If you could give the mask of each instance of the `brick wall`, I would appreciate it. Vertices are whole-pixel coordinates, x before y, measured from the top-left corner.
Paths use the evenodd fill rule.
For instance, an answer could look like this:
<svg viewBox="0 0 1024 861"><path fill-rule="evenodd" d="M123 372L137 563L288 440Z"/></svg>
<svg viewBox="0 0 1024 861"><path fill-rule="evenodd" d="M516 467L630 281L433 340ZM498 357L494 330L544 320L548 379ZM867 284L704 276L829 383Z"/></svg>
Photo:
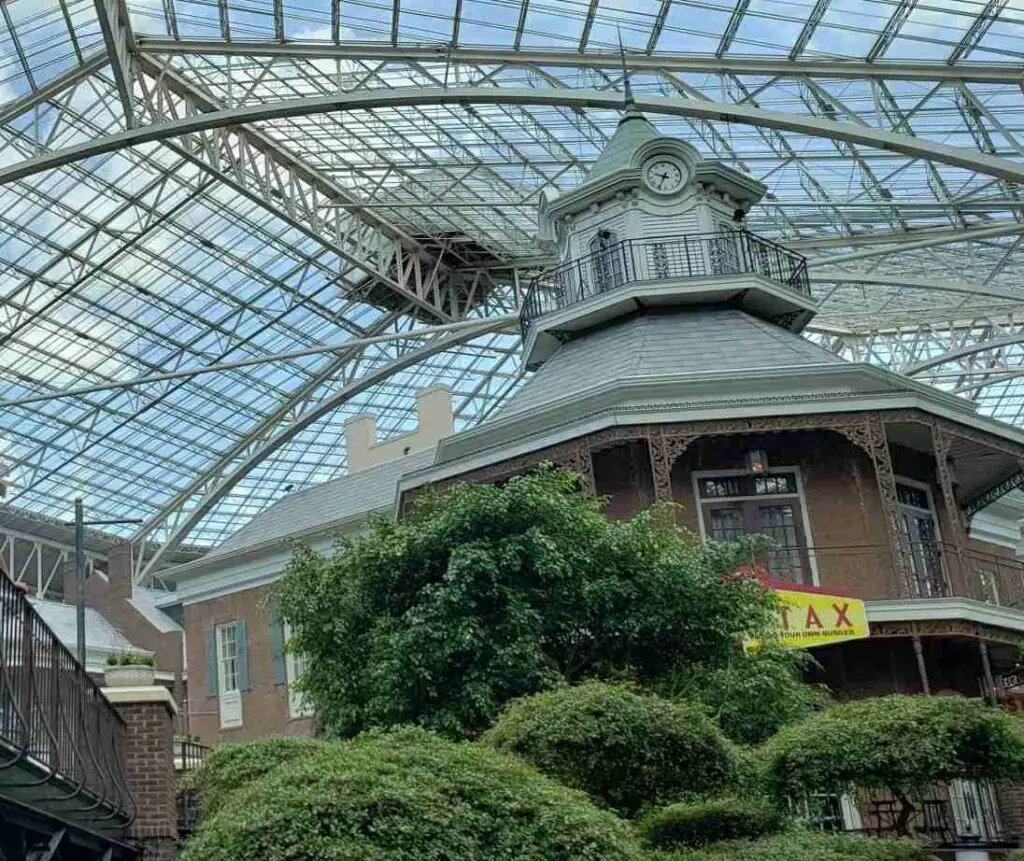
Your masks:
<svg viewBox="0 0 1024 861"><path fill-rule="evenodd" d="M139 691L160 691L154 688L146 689L106 689L105 691L126 723L123 753L126 779L134 797L136 816L130 831L130 837L142 843L144 849L141 861L170 861L176 856L177 820L175 801L176 777L173 757L174 703L163 701L125 701Z"/></svg>
<svg viewBox="0 0 1024 861"><path fill-rule="evenodd" d="M185 605L184 610L190 690L189 721L192 732L198 734L204 744L219 744L225 742L284 735L311 736L313 728L311 719L293 719L289 716L287 686L277 682L270 629L271 613L267 601L269 586L241 591L200 602ZM221 730L218 698L210 695L206 650L207 633L218 625L245 619L250 689L242 692L242 726Z"/></svg>
<svg viewBox="0 0 1024 861"><path fill-rule="evenodd" d="M135 646L154 653L157 670L175 675L170 691L176 702L186 702L187 695L184 677L185 666L183 636L180 632L163 633L128 602L132 595L132 561L130 544L113 546L108 553L107 582L97 575L91 576L86 583L85 597L87 605L96 609ZM72 563L64 571L64 593L66 601L74 601L76 590Z"/></svg>

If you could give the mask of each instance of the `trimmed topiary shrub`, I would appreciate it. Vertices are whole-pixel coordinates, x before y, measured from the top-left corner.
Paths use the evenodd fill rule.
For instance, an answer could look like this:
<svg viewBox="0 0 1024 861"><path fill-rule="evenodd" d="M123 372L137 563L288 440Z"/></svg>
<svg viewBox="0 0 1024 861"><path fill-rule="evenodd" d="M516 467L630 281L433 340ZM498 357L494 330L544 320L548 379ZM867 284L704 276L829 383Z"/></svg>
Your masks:
<svg viewBox="0 0 1024 861"><path fill-rule="evenodd" d="M428 861L513 861L640 861L643 857L627 824L592 805L585 795L557 784L519 761L477 743L447 741L423 729L367 733L351 741L327 743L311 754L286 763L232 794L231 802L204 819L195 835L188 843L180 861Z"/></svg>
<svg viewBox="0 0 1024 861"><path fill-rule="evenodd" d="M654 806L721 791L736 782L736 765L731 746L700 705L634 693L623 686L592 682L574 687L567 687L515 701L501 716L483 740L499 750L514 753L544 773L569 786L585 791L599 804L633 817L645 806Z"/></svg>
<svg viewBox="0 0 1024 861"><path fill-rule="evenodd" d="M917 842L907 839L893 839L824 833L816 831L797 830L757 840L732 840L701 848L662 853L657 851L648 857L653 861L929 861L930 853Z"/></svg>
<svg viewBox="0 0 1024 861"><path fill-rule="evenodd" d="M917 696L893 695L847 703L824 711L800 723L785 728L765 744L761 752L768 786L779 800L815 792L841 792L853 788L888 790L901 804L895 825L899 833L907 834L914 807L910 797L933 783L959 779L1024 781L1024 726L1018 717L975 700L953 696Z"/></svg>
<svg viewBox="0 0 1024 861"><path fill-rule="evenodd" d="M782 831L788 823L788 819L778 810L749 800L732 797L721 797L686 803L679 803L652 811L640 823L639 829L646 843L654 848L696 847L731 839L760 837Z"/></svg>
<svg viewBox="0 0 1024 861"><path fill-rule="evenodd" d="M322 750L325 743L313 739L289 738L282 737L227 744L210 751L199 768L187 774L179 786L182 791L196 791L199 795L202 815L210 815L223 804L224 800L238 789L256 780L280 765Z"/></svg>

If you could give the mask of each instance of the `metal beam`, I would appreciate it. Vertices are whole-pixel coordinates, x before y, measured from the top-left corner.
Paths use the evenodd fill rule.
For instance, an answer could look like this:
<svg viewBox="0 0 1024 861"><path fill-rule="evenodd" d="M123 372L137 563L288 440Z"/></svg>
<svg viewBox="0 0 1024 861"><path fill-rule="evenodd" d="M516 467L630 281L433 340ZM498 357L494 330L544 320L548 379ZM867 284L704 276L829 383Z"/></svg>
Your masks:
<svg viewBox="0 0 1024 861"><path fill-rule="evenodd" d="M975 285L935 278L914 277L897 274L890 275L883 272L814 270L814 283L840 283L903 287L913 289L969 295L1024 303L1024 290L1001 289L983 285Z"/></svg>
<svg viewBox="0 0 1024 861"><path fill-rule="evenodd" d="M136 582L144 581L153 573L164 554L177 546L220 500L224 498L236 484L264 460L300 433L362 392L383 382L395 374L432 356L479 336L498 330L507 324L507 320L503 318L495 322L484 320L474 327L464 329L413 350L351 382L335 393L290 421L275 435L267 440L204 492L200 501L184 518L140 570ZM152 530L150 521L133 537L133 541L144 539ZM189 496L204 485L206 475L189 486L193 488Z"/></svg>
<svg viewBox="0 0 1024 861"><path fill-rule="evenodd" d="M1018 334L980 341L944 353L930 358L904 370L903 373L908 376L912 376L929 369L979 353L1012 345L1024 343L1024 331Z"/></svg>
<svg viewBox="0 0 1024 861"><path fill-rule="evenodd" d="M873 63L886 52L897 36L900 30L913 11L917 4L918 0L900 0L898 7L889 18L866 56L868 62Z"/></svg>
<svg viewBox="0 0 1024 861"><path fill-rule="evenodd" d="M231 371L262 364L288 361L304 357L397 340L406 341L480 326L480 320L469 320L362 338L355 338L332 344L323 344L298 350L258 356L248 359L189 368L125 380L112 380L101 383L22 397L11 400L0 400L0 409L23 407L30 404L80 396L97 392L186 378L212 373ZM507 328L519 326L519 316L510 314L486 318L489 322L498 325L504 320Z"/></svg>
<svg viewBox="0 0 1024 861"><path fill-rule="evenodd" d="M618 51L577 52L539 49L519 50L465 47L452 48L447 45L330 44L290 41L284 45L267 41L246 41L218 42L141 37L136 39L136 51L162 56L192 54L198 55L259 57L276 56L313 59L336 59L362 61L434 61L478 65L570 67L616 70L621 69L622 59ZM1018 84L1024 83L1024 75L1019 64L965 64L961 66L923 62L867 62L838 60L788 60L780 58L718 57L659 52L654 55L627 52L626 63L632 71L653 73L660 71L791 77L941 81L958 81Z"/></svg>
<svg viewBox="0 0 1024 861"><path fill-rule="evenodd" d="M788 59L792 61L797 59L804 51L826 13L830 4L831 0L817 0L808 16L788 55Z"/></svg>
<svg viewBox="0 0 1024 861"><path fill-rule="evenodd" d="M750 4L750 0L737 0L736 4L727 23L715 52L715 57L721 59L730 48Z"/></svg>
<svg viewBox="0 0 1024 861"><path fill-rule="evenodd" d="M654 21L648 40L645 52L649 55L655 51L672 5L672 0L661 0L661 5Z"/></svg>
<svg viewBox="0 0 1024 861"><path fill-rule="evenodd" d="M950 54L947 60L947 64L952 65L967 57L977 46L1008 4L1008 0L988 0L985 6L977 16L968 30Z"/></svg>
<svg viewBox="0 0 1024 861"><path fill-rule="evenodd" d="M65 90L75 86L107 65L109 58L105 51L99 51L85 58L81 64L48 81L44 85L20 98L4 104L0 110L0 124L4 124L34 108L53 99Z"/></svg>
<svg viewBox="0 0 1024 861"><path fill-rule="evenodd" d="M145 143L207 130L276 119L325 113L449 104L509 104L533 106L559 106L616 110L622 106L620 93L590 90L468 87L459 89L431 88L396 88L385 92L368 91L304 97L185 116L141 128L133 129L44 154L0 168L0 185L66 164ZM1024 184L1024 164L1004 158L911 136L827 119L760 109L742 105L674 98L655 98L644 95L636 99L638 109L651 114L662 114L748 125L863 145L945 164Z"/></svg>
<svg viewBox="0 0 1024 861"><path fill-rule="evenodd" d="M117 89L124 113L126 126L131 129L135 124L134 103L132 95L132 51L133 41L128 14L123 0L94 0L94 5Z"/></svg>
<svg viewBox="0 0 1024 861"><path fill-rule="evenodd" d="M874 248L851 253L809 260L808 267L814 267L846 263L908 251L964 242L996 238L1024 233L1024 224L1014 222L1000 226L948 233L940 236L900 243L893 247Z"/></svg>

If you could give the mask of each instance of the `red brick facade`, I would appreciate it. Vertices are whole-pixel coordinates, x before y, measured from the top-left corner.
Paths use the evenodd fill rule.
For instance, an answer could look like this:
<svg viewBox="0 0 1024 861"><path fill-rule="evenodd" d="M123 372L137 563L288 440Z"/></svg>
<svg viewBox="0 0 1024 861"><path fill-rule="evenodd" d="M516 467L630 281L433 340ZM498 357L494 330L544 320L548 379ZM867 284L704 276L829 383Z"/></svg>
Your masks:
<svg viewBox="0 0 1024 861"><path fill-rule="evenodd" d="M125 775L135 803L136 815L129 836L143 845L142 861L171 861L176 857L177 833L177 816L175 803L176 777L173 754L174 714L171 704L164 702L114 702L126 725L124 748Z"/></svg>
<svg viewBox="0 0 1024 861"><path fill-rule="evenodd" d="M203 743L209 744L279 735L311 736L314 722L309 718L292 719L289 714L288 690L274 664L273 641L270 628L273 621L268 602L268 586L238 592L185 606L184 610L189 673L189 720L191 732L199 735ZM242 725L235 728L221 729L218 697L210 695L209 662L207 654L208 633L219 625L239 620L246 620L246 650L250 688L242 691Z"/></svg>

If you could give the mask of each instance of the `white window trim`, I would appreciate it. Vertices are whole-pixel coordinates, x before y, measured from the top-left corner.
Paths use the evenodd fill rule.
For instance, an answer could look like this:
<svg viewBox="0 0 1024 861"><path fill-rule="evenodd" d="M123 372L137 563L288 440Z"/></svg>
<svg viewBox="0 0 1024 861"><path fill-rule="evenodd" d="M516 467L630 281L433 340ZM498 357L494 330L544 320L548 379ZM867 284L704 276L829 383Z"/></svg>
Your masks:
<svg viewBox="0 0 1024 861"><path fill-rule="evenodd" d="M288 715L290 719L300 719L313 717L313 706L308 702L301 707L296 707L296 696L293 692L293 686L299 676L296 670L297 657L294 653L286 649L284 653ZM282 625L283 640L285 644L292 638L292 627L286 623Z"/></svg>
<svg viewBox="0 0 1024 861"><path fill-rule="evenodd" d="M903 484L916 489L922 490L926 495L929 505L927 510L900 502L897 497L897 508L926 513L932 516L935 527L936 542L942 543L940 517L936 508L931 486L924 482L894 474L894 484Z"/></svg>
<svg viewBox="0 0 1024 861"><path fill-rule="evenodd" d="M241 657L239 647L237 622L233 621L228 623L217 625L215 629L215 642L218 692L222 695L227 693L240 692L240 671L239 662ZM226 684L226 674L224 670L223 648L224 634L229 628L235 631L235 686L229 689Z"/></svg>
<svg viewBox="0 0 1024 861"><path fill-rule="evenodd" d="M773 473L792 473L795 477L797 493L769 494L752 497L725 497L702 500L699 484L700 479L705 478L726 477L749 474L748 469L706 470L698 470L691 473L692 488L697 511L700 537L703 542L708 540L703 514L703 505L707 503L732 500L743 501L770 499L797 499L799 503L803 530L807 541L808 561L812 579L811 585L818 588L820 580L814 542L811 530L806 495L805 484L801 467L795 466L782 466L769 470L769 476Z"/></svg>

